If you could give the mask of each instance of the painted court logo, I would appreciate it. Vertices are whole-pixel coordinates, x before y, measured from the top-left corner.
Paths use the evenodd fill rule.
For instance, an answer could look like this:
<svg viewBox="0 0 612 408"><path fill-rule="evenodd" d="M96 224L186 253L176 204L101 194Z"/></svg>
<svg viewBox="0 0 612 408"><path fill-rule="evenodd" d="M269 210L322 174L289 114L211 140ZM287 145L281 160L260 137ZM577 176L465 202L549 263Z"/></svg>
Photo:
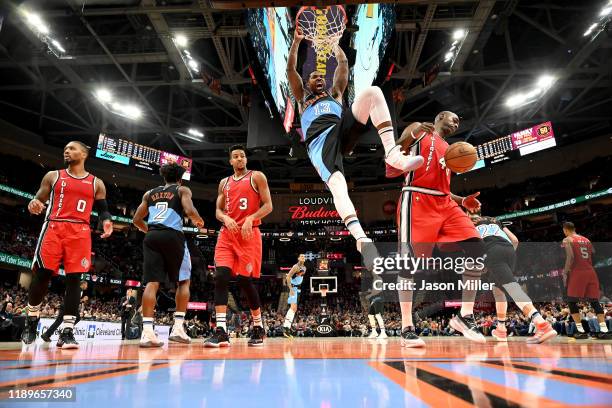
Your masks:
<svg viewBox="0 0 612 408"><path fill-rule="evenodd" d="M93 338L95 337L96 327L96 325L92 324L90 325L88 325L87 333L87 337L88 339Z"/></svg>

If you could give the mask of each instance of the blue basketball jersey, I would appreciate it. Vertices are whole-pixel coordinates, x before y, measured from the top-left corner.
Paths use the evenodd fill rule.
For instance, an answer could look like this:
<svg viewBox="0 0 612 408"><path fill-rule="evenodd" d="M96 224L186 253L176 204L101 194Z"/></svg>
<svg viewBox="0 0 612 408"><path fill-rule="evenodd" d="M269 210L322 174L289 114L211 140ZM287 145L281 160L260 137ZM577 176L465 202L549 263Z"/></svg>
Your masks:
<svg viewBox="0 0 612 408"><path fill-rule="evenodd" d="M149 191L148 204L149 217L147 222L150 229L173 229L182 232L183 224L183 219L182 215L183 211L182 205L178 190L179 186L175 184L174 185L162 186L157 187Z"/></svg>
<svg viewBox="0 0 612 408"><path fill-rule="evenodd" d="M339 123L343 110L342 105L335 99L331 95L327 90L324 94L317 95L311 94L305 97L303 104L304 110L301 115L301 125L304 136L306 142L310 141L324 132L329 130Z"/></svg>
<svg viewBox="0 0 612 408"><path fill-rule="evenodd" d="M292 287L293 286L298 286L302 284L303 280L303 275L298 276L297 274L294 274L291 280ZM299 273L305 273L306 271L306 267L304 266L300 266L296 264L296 267L297 265L299 269Z"/></svg>
<svg viewBox="0 0 612 408"><path fill-rule="evenodd" d="M493 242L497 240L502 240L506 241L510 244L512 242L509 237L503 229L503 225L493 218L487 217L482 217L476 224L476 228L480 235L482 239L486 242L490 241Z"/></svg>

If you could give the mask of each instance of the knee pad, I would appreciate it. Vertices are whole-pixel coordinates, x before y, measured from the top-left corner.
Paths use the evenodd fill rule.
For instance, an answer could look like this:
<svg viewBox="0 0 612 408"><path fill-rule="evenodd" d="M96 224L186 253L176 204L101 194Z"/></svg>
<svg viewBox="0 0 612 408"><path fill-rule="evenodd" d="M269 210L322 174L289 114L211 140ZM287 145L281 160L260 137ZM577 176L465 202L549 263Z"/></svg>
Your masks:
<svg viewBox="0 0 612 408"><path fill-rule="evenodd" d="M604 314L604 311L601 305L598 301L594 301L590 303L592 307L597 315L602 314Z"/></svg>
<svg viewBox="0 0 612 408"><path fill-rule="evenodd" d="M568 301L568 306L571 314L574 314L579 313L579 308L577 304L577 302L573 301L575 302L570 301L569 303Z"/></svg>
<svg viewBox="0 0 612 408"><path fill-rule="evenodd" d="M241 290L246 296L249 304L249 309L254 310L260 308L260 301L258 293L255 287L251 278L243 276L238 276L238 283Z"/></svg>
<svg viewBox="0 0 612 408"><path fill-rule="evenodd" d="M80 291L80 286L81 278L82 274L78 273L72 274L66 274L66 289L64 302L65 308L65 315L77 316L79 315Z"/></svg>
<svg viewBox="0 0 612 408"><path fill-rule="evenodd" d="M216 267L215 272L215 289L214 291L215 305L227 305L228 301L228 290L231 271L228 267Z"/></svg>

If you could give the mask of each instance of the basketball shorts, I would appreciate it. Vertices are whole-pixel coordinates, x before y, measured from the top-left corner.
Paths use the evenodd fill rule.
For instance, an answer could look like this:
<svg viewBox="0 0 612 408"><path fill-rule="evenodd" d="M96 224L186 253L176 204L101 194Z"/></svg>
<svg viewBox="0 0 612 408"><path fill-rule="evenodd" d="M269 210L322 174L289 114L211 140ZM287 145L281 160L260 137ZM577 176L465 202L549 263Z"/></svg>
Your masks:
<svg viewBox="0 0 612 408"><path fill-rule="evenodd" d="M258 227L253 227L253 236L248 240L244 240L240 232L236 233L232 233L225 228L222 228L218 237L215 249L215 267L228 267L234 276L239 275L248 277L259 278L261 273L262 245L261 234Z"/></svg>
<svg viewBox="0 0 612 408"><path fill-rule="evenodd" d="M351 109L344 109L341 119L336 123L331 123L329 128L308 142L308 155L312 163L322 180L326 183L334 172L339 171L344 173L343 162L344 154L350 153L353 149L359 137L366 131L368 127L360 123L355 119Z"/></svg>
<svg viewBox="0 0 612 408"><path fill-rule="evenodd" d="M35 251L32 269L43 268L53 271L56 276L62 263L66 273L82 273L90 271L91 261L91 232L89 224L53 221L46 221L43 225Z"/></svg>
<svg viewBox="0 0 612 408"><path fill-rule="evenodd" d="M383 312L383 306L382 299L379 297L374 297L371 301L368 311L368 314L371 315L382 314Z"/></svg>
<svg viewBox="0 0 612 408"><path fill-rule="evenodd" d="M398 205L397 213L399 242L403 245L410 243L415 254L421 257L430 257L436 242L458 242L480 237L473 223L459 205L452 200L450 196L436 191L417 187L411 187L416 190L403 189Z"/></svg>
<svg viewBox="0 0 612 408"><path fill-rule="evenodd" d="M293 289L295 293L292 297L291 294L288 298L288 304L297 304L298 302L298 298L299 294L301 291L299 288L299 287L294 286Z"/></svg>
<svg viewBox="0 0 612 408"><path fill-rule="evenodd" d="M504 285L516 281L513 272L516 261L516 256L514 248L510 242L489 242L485 241L486 247L486 257L484 263L487 271L486 274L486 279L490 282L495 283L496 287L500 288Z"/></svg>
<svg viewBox="0 0 612 408"><path fill-rule="evenodd" d="M181 282L191 278L191 265L190 254L183 233L179 231L171 229L151 229L146 233L143 243L143 255L144 259L143 270L143 285L149 282L172 283Z"/></svg>
<svg viewBox="0 0 612 408"><path fill-rule="evenodd" d="M599 300L600 296L599 284L599 280L596 273L593 269L586 269L584 270L576 269L570 271L567 283L567 298L582 299Z"/></svg>

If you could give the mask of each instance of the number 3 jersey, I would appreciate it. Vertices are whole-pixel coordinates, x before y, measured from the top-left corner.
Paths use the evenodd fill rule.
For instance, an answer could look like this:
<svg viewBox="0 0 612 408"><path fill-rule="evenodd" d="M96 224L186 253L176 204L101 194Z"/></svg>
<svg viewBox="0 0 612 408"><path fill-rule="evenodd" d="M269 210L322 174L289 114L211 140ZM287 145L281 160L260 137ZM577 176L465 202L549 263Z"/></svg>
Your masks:
<svg viewBox="0 0 612 408"><path fill-rule="evenodd" d="M47 221L67 222L89 224L95 196L95 181L96 177L89 173L85 177L79 178L70 175L67 170L58 170L56 179L51 189L50 200L47 212Z"/></svg>
<svg viewBox="0 0 612 408"><path fill-rule="evenodd" d="M253 171L249 171L244 175L237 179L232 175L227 178L223 190L225 201L224 213L233 219L240 227L244 223L245 218L255 213L260 207L260 196L253 179ZM253 221L253 227L259 226L262 222L258 219Z"/></svg>
<svg viewBox="0 0 612 408"><path fill-rule="evenodd" d="M159 186L149 191L147 201L149 215L147 223L150 230L171 229L182 232L183 224L183 210L180 196L179 195L179 184L173 184L165 186Z"/></svg>

